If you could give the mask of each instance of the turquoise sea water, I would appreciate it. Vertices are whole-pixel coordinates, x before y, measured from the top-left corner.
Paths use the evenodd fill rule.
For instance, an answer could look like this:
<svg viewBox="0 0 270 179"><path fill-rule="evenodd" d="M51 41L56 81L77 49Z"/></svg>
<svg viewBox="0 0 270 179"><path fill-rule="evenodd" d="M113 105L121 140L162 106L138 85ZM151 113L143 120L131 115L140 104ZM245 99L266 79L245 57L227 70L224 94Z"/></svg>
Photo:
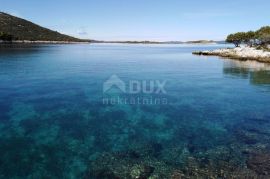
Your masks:
<svg viewBox="0 0 270 179"><path fill-rule="evenodd" d="M270 167L264 163L261 168L257 160L269 157L270 131L270 65L248 61L243 62L213 57L193 56L191 52L197 50L209 50L223 47L227 45L153 45L92 44L82 45L0 46L0 178L176 178L180 176L189 178L210 176L223 178L233 175L267 176ZM164 86L165 93L125 93L115 87L110 91L103 93L104 84L112 75L116 76L126 84L133 80L143 82L156 81L167 82ZM130 100L139 98L156 99L166 99L165 103L152 104L130 103ZM104 98L126 98L129 103L104 103Z"/></svg>

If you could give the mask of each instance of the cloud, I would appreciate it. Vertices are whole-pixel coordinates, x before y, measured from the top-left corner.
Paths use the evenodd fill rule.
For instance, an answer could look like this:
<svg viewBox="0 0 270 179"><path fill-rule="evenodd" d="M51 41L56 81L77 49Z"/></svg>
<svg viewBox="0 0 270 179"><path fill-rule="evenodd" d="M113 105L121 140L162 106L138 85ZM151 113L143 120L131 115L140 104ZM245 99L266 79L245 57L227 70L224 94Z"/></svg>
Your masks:
<svg viewBox="0 0 270 179"><path fill-rule="evenodd" d="M85 31L78 31L77 33L81 36L85 36L89 34Z"/></svg>
<svg viewBox="0 0 270 179"><path fill-rule="evenodd" d="M88 33L85 27L81 27L77 30L77 34L80 36L87 36L88 34Z"/></svg>

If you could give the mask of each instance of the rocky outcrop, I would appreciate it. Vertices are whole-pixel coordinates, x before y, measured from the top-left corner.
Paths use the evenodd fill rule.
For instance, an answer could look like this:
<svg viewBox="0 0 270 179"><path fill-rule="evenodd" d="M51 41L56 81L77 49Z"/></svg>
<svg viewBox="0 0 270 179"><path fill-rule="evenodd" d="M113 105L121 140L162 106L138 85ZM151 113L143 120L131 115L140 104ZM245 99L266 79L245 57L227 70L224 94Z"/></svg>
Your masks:
<svg viewBox="0 0 270 179"><path fill-rule="evenodd" d="M197 51L193 52L194 55L198 55L215 56L225 57L229 58L243 60L255 60L261 62L266 62L270 63L270 52L268 51L263 50L259 50L255 48L251 47L237 47L237 48L230 49L232 48L223 49L219 49L211 51Z"/></svg>

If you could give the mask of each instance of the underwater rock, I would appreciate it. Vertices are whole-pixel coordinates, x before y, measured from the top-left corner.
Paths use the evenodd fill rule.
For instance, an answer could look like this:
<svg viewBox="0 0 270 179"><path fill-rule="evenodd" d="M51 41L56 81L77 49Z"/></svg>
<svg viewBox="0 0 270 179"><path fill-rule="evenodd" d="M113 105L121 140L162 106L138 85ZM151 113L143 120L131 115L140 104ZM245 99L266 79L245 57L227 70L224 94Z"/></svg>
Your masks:
<svg viewBox="0 0 270 179"><path fill-rule="evenodd" d="M154 170L154 167L150 166L136 165L132 167L131 172L130 174L132 179L146 179L150 177Z"/></svg>
<svg viewBox="0 0 270 179"><path fill-rule="evenodd" d="M166 179L170 179L171 174L173 170L173 168L160 160L155 159L150 156L142 156L137 159L126 157L125 151L123 155L116 153L107 153L98 157L91 162L88 169L84 175L84 179L89 179L98 178L96 179L105 178L110 178L132 179L160 179L158 178Z"/></svg>
<svg viewBox="0 0 270 179"><path fill-rule="evenodd" d="M108 169L104 169L97 171L94 175L94 177L98 178L107 179L120 179L120 177L116 176L113 172Z"/></svg>
<svg viewBox="0 0 270 179"><path fill-rule="evenodd" d="M171 176L171 179L181 179L182 177L183 176L184 176L182 172L178 170L177 170L173 171L173 172Z"/></svg>
<svg viewBox="0 0 270 179"><path fill-rule="evenodd" d="M119 179L117 178L126 179L178 179L219 178L238 178L236 179L257 178L261 175L250 168L246 168L246 164L245 161L241 162L236 156L241 155L241 151L237 152L232 151L232 149L228 148L220 147L216 149L209 150L205 153L198 153L195 155L187 152L187 149L180 148L176 150L164 147L163 153L167 153L169 155L159 155L158 158L151 155L143 150L138 150L120 151L113 153L104 153L100 155L91 162L87 171L85 179L96 179L105 178ZM249 155L249 151L246 151L246 155ZM175 161L179 159L179 162Z"/></svg>
<svg viewBox="0 0 270 179"><path fill-rule="evenodd" d="M261 175L265 175L270 176L270 153L268 152L258 152L256 153L251 153L249 159L247 161L247 167L252 170L256 172L257 174Z"/></svg>

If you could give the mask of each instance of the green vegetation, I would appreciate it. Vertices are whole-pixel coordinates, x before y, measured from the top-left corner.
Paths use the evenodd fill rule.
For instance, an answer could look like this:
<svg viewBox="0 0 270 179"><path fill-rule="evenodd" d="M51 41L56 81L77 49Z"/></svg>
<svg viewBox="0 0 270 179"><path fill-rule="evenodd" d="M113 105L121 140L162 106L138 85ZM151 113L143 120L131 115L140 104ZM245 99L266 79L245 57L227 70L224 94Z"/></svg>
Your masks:
<svg viewBox="0 0 270 179"><path fill-rule="evenodd" d="M14 40L14 37L12 35L2 32L0 32L0 40L5 41L10 41Z"/></svg>
<svg viewBox="0 0 270 179"><path fill-rule="evenodd" d="M0 13L0 40L8 41L17 40L41 41L58 41L79 42L88 42L91 40L84 40L65 35L55 31L42 27L31 22L11 15L1 12Z"/></svg>
<svg viewBox="0 0 270 179"><path fill-rule="evenodd" d="M257 36L260 41L262 45L266 45L270 44L270 26L265 26L267 27L263 27L256 32L257 34Z"/></svg>
<svg viewBox="0 0 270 179"><path fill-rule="evenodd" d="M243 42L248 45L252 47L256 42L256 32L252 31L247 31L249 32L245 32L243 36Z"/></svg>
<svg viewBox="0 0 270 179"><path fill-rule="evenodd" d="M237 47L239 47L241 44L245 44L251 47L254 46L266 46L270 44L270 26L265 26L258 30L254 32L255 31L242 32L238 32L227 36L226 42L231 43L232 43Z"/></svg>
<svg viewBox="0 0 270 179"><path fill-rule="evenodd" d="M215 41L211 40L199 40L195 41L188 41L185 43L189 43L194 44L192 43L196 44L199 43L197 44L202 44L213 43L217 43Z"/></svg>
<svg viewBox="0 0 270 179"><path fill-rule="evenodd" d="M237 33L228 35L228 36L226 40L226 42L232 43L237 47L239 47L243 40L243 35L244 37L243 33L244 34L243 32L239 32Z"/></svg>

